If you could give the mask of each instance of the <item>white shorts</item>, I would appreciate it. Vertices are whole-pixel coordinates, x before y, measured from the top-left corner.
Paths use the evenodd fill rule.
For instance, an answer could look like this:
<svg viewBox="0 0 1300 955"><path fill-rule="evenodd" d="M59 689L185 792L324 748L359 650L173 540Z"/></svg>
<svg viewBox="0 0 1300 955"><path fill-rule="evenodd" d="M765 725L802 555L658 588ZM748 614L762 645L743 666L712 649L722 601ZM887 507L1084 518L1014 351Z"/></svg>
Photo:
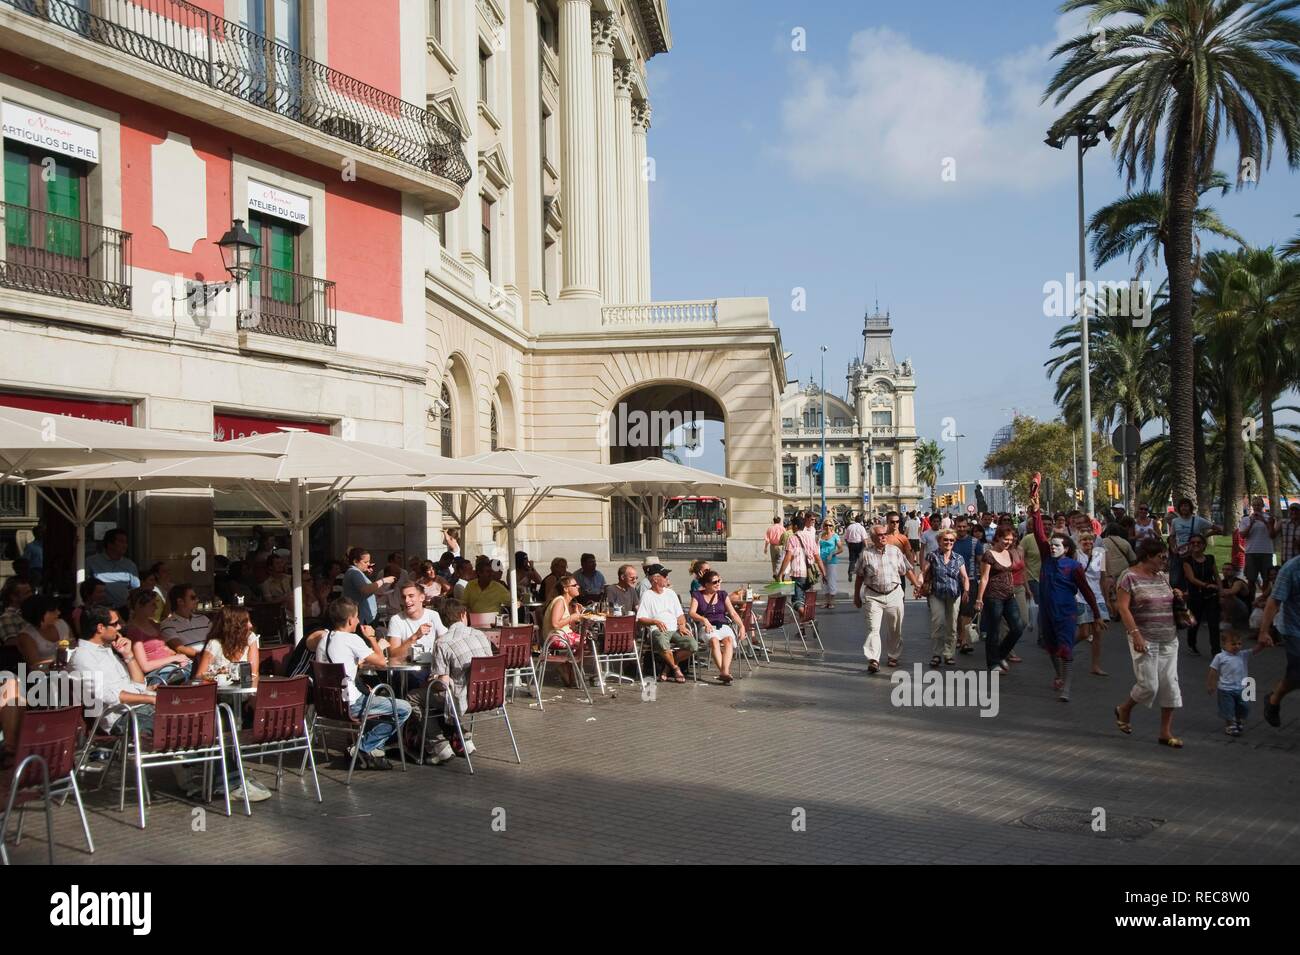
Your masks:
<svg viewBox="0 0 1300 955"><path fill-rule="evenodd" d="M704 640L713 640L730 639L734 647L736 643L736 637L733 628L729 625L722 625L714 628L711 633L700 630L700 638Z"/></svg>
<svg viewBox="0 0 1300 955"><path fill-rule="evenodd" d="M1164 708L1176 708L1182 705L1181 692L1177 673L1178 651L1178 640L1159 643L1148 641L1146 653L1137 653L1128 642L1136 681L1130 693L1131 698L1137 703L1150 707L1154 704Z"/></svg>

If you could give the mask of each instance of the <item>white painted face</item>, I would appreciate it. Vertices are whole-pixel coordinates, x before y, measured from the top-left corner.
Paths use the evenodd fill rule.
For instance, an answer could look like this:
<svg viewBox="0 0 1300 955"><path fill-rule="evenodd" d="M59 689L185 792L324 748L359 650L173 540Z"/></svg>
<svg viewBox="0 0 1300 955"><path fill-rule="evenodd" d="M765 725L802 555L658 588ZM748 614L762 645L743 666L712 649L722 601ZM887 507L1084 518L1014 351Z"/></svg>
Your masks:
<svg viewBox="0 0 1300 955"><path fill-rule="evenodd" d="M1052 538L1049 544L1052 556L1058 559L1065 555L1066 549L1064 542L1058 538Z"/></svg>

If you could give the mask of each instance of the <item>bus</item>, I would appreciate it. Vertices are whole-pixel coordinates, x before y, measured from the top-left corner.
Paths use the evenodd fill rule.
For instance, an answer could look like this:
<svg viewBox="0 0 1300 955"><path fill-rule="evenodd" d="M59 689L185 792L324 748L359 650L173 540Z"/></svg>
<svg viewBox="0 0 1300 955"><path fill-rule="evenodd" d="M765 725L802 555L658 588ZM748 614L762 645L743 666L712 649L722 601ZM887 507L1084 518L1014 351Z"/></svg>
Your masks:
<svg viewBox="0 0 1300 955"><path fill-rule="evenodd" d="M721 498L709 496L678 496L667 498L662 526L662 539L665 544L690 544L697 541L725 539L727 527L726 502Z"/></svg>

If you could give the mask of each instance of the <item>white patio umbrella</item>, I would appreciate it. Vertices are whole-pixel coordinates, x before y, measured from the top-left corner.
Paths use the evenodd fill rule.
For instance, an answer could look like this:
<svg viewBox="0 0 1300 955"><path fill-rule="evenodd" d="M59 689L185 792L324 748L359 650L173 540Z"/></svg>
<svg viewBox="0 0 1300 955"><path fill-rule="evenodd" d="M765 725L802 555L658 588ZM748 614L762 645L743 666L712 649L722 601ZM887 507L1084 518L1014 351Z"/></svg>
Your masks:
<svg viewBox="0 0 1300 955"><path fill-rule="evenodd" d="M474 485L514 476L494 468L422 452L392 448L297 430L284 430L223 443L223 447L242 453L222 458L191 458L140 463L122 463L72 469L32 481L40 485L95 487L115 492L185 488L242 489L251 495L290 531L294 608L295 643L303 638L302 583L304 536L309 525L334 505L357 478L375 479L393 489L405 489L420 479L435 477Z"/></svg>
<svg viewBox="0 0 1300 955"><path fill-rule="evenodd" d="M160 460L229 457L236 453L225 445L210 440L75 417L0 406L0 482L13 482L54 469L113 463L140 463ZM115 502L117 491L91 492L85 482L71 482L69 499L38 485L37 490L48 504L70 521L76 529L75 560L77 589L84 578L85 532L90 523Z"/></svg>

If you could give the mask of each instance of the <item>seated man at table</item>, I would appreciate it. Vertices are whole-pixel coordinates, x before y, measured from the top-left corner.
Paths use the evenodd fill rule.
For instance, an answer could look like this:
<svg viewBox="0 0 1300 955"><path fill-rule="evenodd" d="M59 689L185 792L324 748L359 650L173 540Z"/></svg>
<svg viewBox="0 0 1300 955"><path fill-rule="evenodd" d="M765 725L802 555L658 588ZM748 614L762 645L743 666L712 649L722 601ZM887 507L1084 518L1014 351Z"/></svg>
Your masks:
<svg viewBox="0 0 1300 955"><path fill-rule="evenodd" d="M502 605L508 605L511 600L508 588L496 579L491 559L480 555L475 566L476 578L466 585L462 600L470 613L484 613L495 614L500 612Z"/></svg>
<svg viewBox="0 0 1300 955"><path fill-rule="evenodd" d="M609 585L605 588L605 597L609 605L610 610L620 610L624 613L632 613L638 608L640 593L637 587L638 579L638 572L633 564L624 564L619 567L617 582Z"/></svg>
<svg viewBox="0 0 1300 955"><path fill-rule="evenodd" d="M453 585L451 589L451 595L457 599L463 601L466 587L475 579L475 570L473 562L466 558L454 558L454 570Z"/></svg>
<svg viewBox="0 0 1300 955"><path fill-rule="evenodd" d="M350 712L354 719L360 718L365 707L369 691L357 685L357 670L359 665L383 667L387 662L370 629L364 638L356 631L361 626L357 604L350 599L340 598L331 602L326 610L331 629L320 635L315 651L318 662L342 664L345 672L344 685L348 695ZM359 744L348 748L349 759L356 755L358 765L368 769L391 769L384 752L411 714L411 705L404 700L377 695L370 701L369 716L372 721L364 730ZM390 718L396 715L396 725Z"/></svg>
<svg viewBox="0 0 1300 955"><path fill-rule="evenodd" d="M434 683L430 699L430 713L425 717L438 719L439 733L430 740L433 752L431 762L436 765L446 762L456 755L473 754L474 748L472 741L467 739L464 751L457 737L449 708L448 690L452 689L461 712L467 707L466 689L471 659L493 656L495 652L486 635L467 624L467 606L453 599L445 602L443 608L450 627L436 642L431 670Z"/></svg>
<svg viewBox="0 0 1300 955"><path fill-rule="evenodd" d="M641 596L637 612L637 623L647 628L647 636L653 643L654 649L663 659L664 667L659 674L660 683L671 679L679 683L685 683L686 679L677 663L674 648L693 653L698 649L698 643L687 623L680 599L668 585L669 570L661 564L656 563L645 568L652 587Z"/></svg>
<svg viewBox="0 0 1300 955"><path fill-rule="evenodd" d="M415 661L425 662L433 649L435 640L443 636L447 631L438 612L432 609L425 608L423 588L417 581L409 581L401 587L402 610L387 621L387 638L389 642L389 659L394 662Z"/></svg>
<svg viewBox="0 0 1300 955"><path fill-rule="evenodd" d="M175 584L168 592L168 601L171 611L160 625L162 635L169 649L195 660L201 653L206 642L211 623L207 616L197 612L198 600L193 587L187 584Z"/></svg>
<svg viewBox="0 0 1300 955"><path fill-rule="evenodd" d="M574 575L579 585L579 593L582 598L597 595L603 595L606 588L606 581L603 574L598 570L595 556L590 553L583 553L580 559L580 570Z"/></svg>

